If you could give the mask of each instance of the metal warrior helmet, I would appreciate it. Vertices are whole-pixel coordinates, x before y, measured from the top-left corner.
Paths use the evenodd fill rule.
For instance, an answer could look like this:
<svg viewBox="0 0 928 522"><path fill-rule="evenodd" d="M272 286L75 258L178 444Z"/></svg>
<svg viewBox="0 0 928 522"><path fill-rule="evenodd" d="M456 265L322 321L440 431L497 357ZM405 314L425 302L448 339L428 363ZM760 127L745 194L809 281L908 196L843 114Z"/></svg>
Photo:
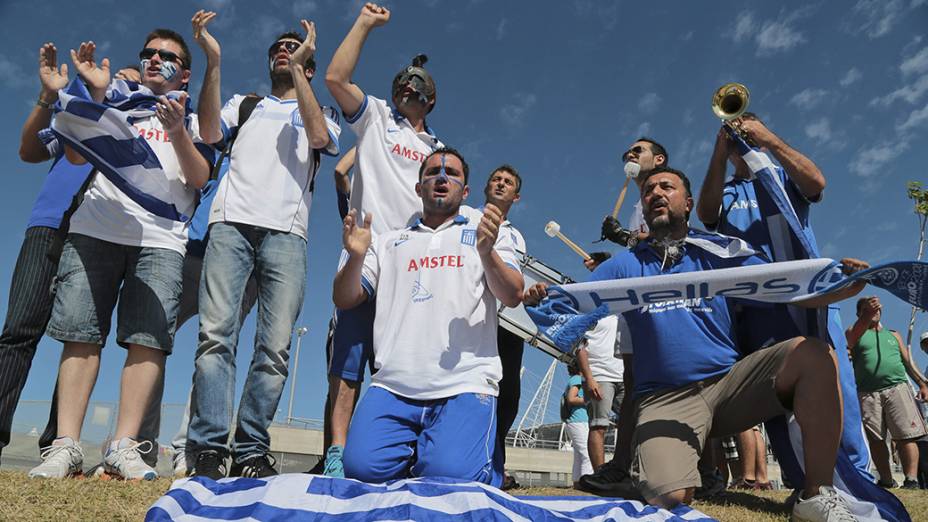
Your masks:
<svg viewBox="0 0 928 522"><path fill-rule="evenodd" d="M423 104L428 105L436 100L436 90L434 81L429 73L423 67L428 60L427 56L423 54L419 54L413 58L411 64L398 73L395 77L392 84L392 96L395 100L400 94L404 87L408 84L418 95L419 99ZM429 108L430 113L435 104L433 104Z"/></svg>

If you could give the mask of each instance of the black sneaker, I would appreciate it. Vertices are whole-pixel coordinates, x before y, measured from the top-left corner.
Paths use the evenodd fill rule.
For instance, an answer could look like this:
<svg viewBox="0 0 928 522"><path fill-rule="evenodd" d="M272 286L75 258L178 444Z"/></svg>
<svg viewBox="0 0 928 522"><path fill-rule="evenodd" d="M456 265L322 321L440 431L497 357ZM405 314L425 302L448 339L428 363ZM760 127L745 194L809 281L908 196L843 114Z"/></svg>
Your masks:
<svg viewBox="0 0 928 522"><path fill-rule="evenodd" d="M725 480L719 471L714 469L705 473L701 473L702 486L695 489L694 498L698 500L706 500L717 496L725 490L727 485Z"/></svg>
<svg viewBox="0 0 928 522"><path fill-rule="evenodd" d="M903 483L901 487L903 489L920 489L919 486L918 481L916 480L906 478Z"/></svg>
<svg viewBox="0 0 928 522"><path fill-rule="evenodd" d="M223 459L217 451L203 451L198 454L192 476L200 476L216 480L226 477L226 467Z"/></svg>
<svg viewBox="0 0 928 522"><path fill-rule="evenodd" d="M893 479L887 480L880 479L877 483L877 485L885 489L894 489L899 487L898 483Z"/></svg>
<svg viewBox="0 0 928 522"><path fill-rule="evenodd" d="M521 486L511 474L504 474L504 479L500 489L503 491L509 491L515 489L519 489Z"/></svg>
<svg viewBox="0 0 928 522"><path fill-rule="evenodd" d="M604 497L613 497L634 500L642 500L642 496L626 471L610 463L605 464L592 474L583 475L578 482L578 489Z"/></svg>
<svg viewBox="0 0 928 522"><path fill-rule="evenodd" d="M236 477L257 478L262 478L279 475L274 466L277 462L270 454L261 454L249 458L240 463L233 462L230 472L230 476Z"/></svg>

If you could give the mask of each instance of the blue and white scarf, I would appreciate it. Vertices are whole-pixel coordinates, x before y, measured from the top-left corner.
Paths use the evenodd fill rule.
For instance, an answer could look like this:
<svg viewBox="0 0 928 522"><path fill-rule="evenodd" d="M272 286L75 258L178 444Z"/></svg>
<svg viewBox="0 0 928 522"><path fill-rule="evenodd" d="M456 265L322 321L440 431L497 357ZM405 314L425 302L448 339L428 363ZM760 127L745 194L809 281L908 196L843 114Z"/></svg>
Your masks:
<svg viewBox="0 0 928 522"><path fill-rule="evenodd" d="M217 482L207 478L197 477L175 481L170 490L151 507L145 517L146 522L178 521L267 520L305 520L328 521L408 520L427 521L463 520L550 521L677 521L708 522L715 519L684 505L668 511L633 501L592 497L514 497L488 485L445 478L425 478L401 480L386 484L368 484L352 480L300 474L287 474L263 479L223 479Z"/></svg>
<svg viewBox="0 0 928 522"><path fill-rule="evenodd" d="M82 81L76 77L66 88L59 91L59 99L55 106L56 113L51 128L58 140L73 148L128 197L153 214L174 221L187 222L191 217L178 210L173 203L161 200L151 193L168 193L165 188L166 178L158 157L132 124L136 120L154 116L158 96L142 85L122 80L113 81L102 104L95 102ZM209 163L213 161L212 147L197 143L196 147ZM183 91L173 91L165 95L170 99L178 99ZM186 109L188 125L191 111L188 97Z"/></svg>

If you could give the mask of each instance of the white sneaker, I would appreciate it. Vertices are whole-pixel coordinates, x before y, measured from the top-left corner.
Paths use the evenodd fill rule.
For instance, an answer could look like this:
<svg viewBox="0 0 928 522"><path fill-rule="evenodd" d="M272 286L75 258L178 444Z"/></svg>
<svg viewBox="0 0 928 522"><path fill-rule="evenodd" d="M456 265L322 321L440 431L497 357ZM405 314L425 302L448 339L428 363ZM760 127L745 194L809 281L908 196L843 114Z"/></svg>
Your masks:
<svg viewBox="0 0 928 522"><path fill-rule="evenodd" d="M818 495L803 500L801 494L794 505L791 518L792 522L854 522L858 520L851 512L848 506L836 490L829 486L820 486Z"/></svg>
<svg viewBox="0 0 928 522"><path fill-rule="evenodd" d="M27 474L31 478L65 478L82 473L83 453L80 444L69 437L63 437L54 440L51 445L41 450L42 464L35 467Z"/></svg>
<svg viewBox="0 0 928 522"><path fill-rule="evenodd" d="M182 451L175 451L172 460L174 478L183 478L188 476L188 471L186 452Z"/></svg>
<svg viewBox="0 0 928 522"><path fill-rule="evenodd" d="M112 442L104 457L104 468L107 473L121 477L127 480L154 480L158 475L156 470L146 464L141 457L141 453L148 453L152 448L151 441L137 442L127 437L116 441Z"/></svg>

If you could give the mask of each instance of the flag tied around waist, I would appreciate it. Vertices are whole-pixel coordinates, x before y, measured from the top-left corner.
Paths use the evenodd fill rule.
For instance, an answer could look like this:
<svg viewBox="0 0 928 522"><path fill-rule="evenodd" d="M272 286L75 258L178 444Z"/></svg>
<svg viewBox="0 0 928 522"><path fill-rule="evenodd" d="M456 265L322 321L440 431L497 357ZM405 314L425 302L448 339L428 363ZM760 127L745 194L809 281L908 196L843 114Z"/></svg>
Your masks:
<svg viewBox="0 0 928 522"><path fill-rule="evenodd" d="M622 313L656 303L686 299L710 298L720 296L770 303L794 303L811 298L835 293L859 281L864 280L919 308L928 309L928 263L914 261L886 263L845 277L838 263L827 257L703 271L590 282L548 287L548 300L535 307L526 307L527 312L542 332L550 338L559 349L570 353L586 331L605 315Z"/></svg>
<svg viewBox="0 0 928 522"><path fill-rule="evenodd" d="M50 128L58 140L73 148L128 197L153 214L174 221L187 222L191 217L179 211L173 203L158 199L153 193L170 193L162 166L157 156L132 123L138 119L152 117L159 97L142 85L122 80L113 81L102 104L95 102L80 78L76 77L66 88L59 91L59 98L54 107L56 113ZM211 164L214 156L212 148L197 142L196 148ZM182 91L172 91L165 96L170 99L178 99ZM188 125L191 111L188 97L186 108Z"/></svg>
<svg viewBox="0 0 928 522"><path fill-rule="evenodd" d="M285 474L263 479L223 479L217 482L207 478L197 477L175 481L170 490L151 507L145 517L146 522L209 520L308 520L331 521L402 520L432 521L458 520L567 521L678 521L707 522L715 520L683 504L670 512L634 501L590 497L514 497L488 485L445 478L421 478L400 480L385 484L368 484L352 480L300 474Z"/></svg>

